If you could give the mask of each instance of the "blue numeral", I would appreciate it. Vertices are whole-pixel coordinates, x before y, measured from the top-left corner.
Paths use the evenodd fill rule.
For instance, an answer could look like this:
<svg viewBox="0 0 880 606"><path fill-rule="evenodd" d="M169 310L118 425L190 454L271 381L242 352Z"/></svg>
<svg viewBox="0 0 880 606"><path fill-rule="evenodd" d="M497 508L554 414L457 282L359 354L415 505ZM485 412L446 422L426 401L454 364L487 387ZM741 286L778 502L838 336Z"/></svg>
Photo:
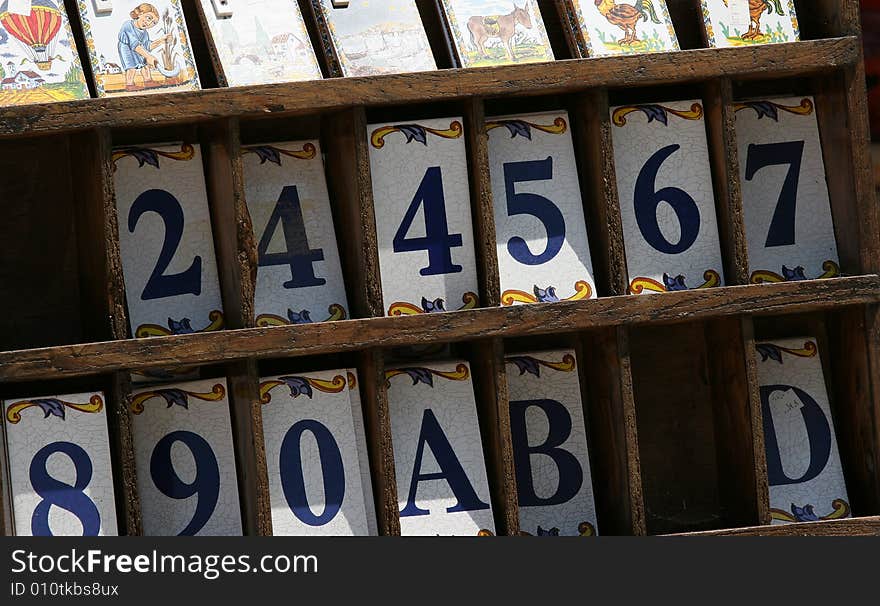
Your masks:
<svg viewBox="0 0 880 606"><path fill-rule="evenodd" d="M184 212L178 200L166 190L152 189L141 193L131 207L128 218L128 228L130 233L134 233L141 216L148 212L155 212L162 218L165 228L165 235L162 248L155 267L141 295L142 300L153 300L185 294L199 295L201 291L202 261L201 256L196 256L187 270L177 274L164 275L180 244L184 228Z"/></svg>
<svg viewBox="0 0 880 606"><path fill-rule="evenodd" d="M515 260L526 265L538 265L548 262L558 254L565 242L565 221L560 209L550 200L537 194L516 192L516 183L549 180L553 178L553 158L549 157L544 160L504 163L505 189L509 216L527 214L535 217L541 221L547 233L547 243L544 251L537 255L533 254L525 240L518 236L512 237L507 244L508 251Z"/></svg>
<svg viewBox="0 0 880 606"><path fill-rule="evenodd" d="M700 228L700 214L698 206L692 197L684 191L675 187L666 187L655 192L657 174L662 164L674 153L680 149L680 145L674 144L661 149L649 158L638 175L634 193L634 202L635 214L638 226L647 243L660 252L667 254L679 254L689 249L697 239ZM661 202L666 202L672 207L680 224L680 238L677 244L669 242L662 232L658 223L657 208Z"/></svg>
<svg viewBox="0 0 880 606"><path fill-rule="evenodd" d="M150 467L151 476L157 489L167 496L174 499L185 499L198 494L196 509L191 520L177 536L191 536L197 534L211 518L218 502L220 487L220 476L218 464L215 454L206 440L197 434L186 431L175 431L164 436L156 445L151 456ZM171 448L177 442L184 444L190 451L195 462L196 472L192 483L186 484L175 471L171 458Z"/></svg>
<svg viewBox="0 0 880 606"><path fill-rule="evenodd" d="M326 279L315 277L314 262L325 260L323 249L310 249L308 242L300 199L296 186L287 186L283 189L258 245L258 265L262 267L284 265L290 266L291 280L283 283L284 288L291 289L325 285ZM268 247L279 223L282 227L286 248L285 253L268 253Z"/></svg>
<svg viewBox="0 0 880 606"><path fill-rule="evenodd" d="M31 531L34 536L52 536L48 519L50 510L53 505L72 513L80 520L83 528L83 536L98 536L101 525L100 514L94 502L83 492L92 479L93 465L86 451L78 445L68 442L55 442L45 446L38 451L32 460L29 470L30 481L34 490L42 499L33 511L31 525ZM51 477L47 470L47 463L50 456L57 453L62 453L68 456L73 463L77 479L72 486Z"/></svg>
<svg viewBox="0 0 880 606"><path fill-rule="evenodd" d="M282 442L280 453L280 472L282 487L287 502L296 517L304 523L311 526L321 526L330 522L341 509L345 493L345 476L342 458L337 442L327 427L316 420L304 420L296 423L289 429ZM307 431L312 433L317 443L320 465L322 469L324 490L324 511L319 515L315 515L312 511L307 498L302 466L301 447L302 434Z"/></svg>
<svg viewBox="0 0 880 606"><path fill-rule="evenodd" d="M788 165L788 168L769 229L765 247L775 247L795 244L795 222L797 195L804 145L805 141L793 141L758 145L752 143L748 147L745 178L750 181L758 171L767 166Z"/></svg>
<svg viewBox="0 0 880 606"><path fill-rule="evenodd" d="M462 271L462 266L453 264L450 249L463 246L462 234L449 234L442 183L441 167L431 167L427 171L413 199L393 240L393 252L410 252L424 250L428 252L429 265L420 270L420 275L424 276L457 273ZM425 229L426 237L409 238L406 237L412 226L416 214L420 206L424 206Z"/></svg>

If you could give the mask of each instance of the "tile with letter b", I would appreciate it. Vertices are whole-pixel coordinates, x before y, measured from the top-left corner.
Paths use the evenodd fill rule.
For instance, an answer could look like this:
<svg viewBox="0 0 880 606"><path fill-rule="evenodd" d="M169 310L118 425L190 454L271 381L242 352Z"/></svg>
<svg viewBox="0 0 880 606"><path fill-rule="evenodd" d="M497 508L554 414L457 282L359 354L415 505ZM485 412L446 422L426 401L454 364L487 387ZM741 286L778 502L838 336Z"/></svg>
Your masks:
<svg viewBox="0 0 880 606"><path fill-rule="evenodd" d="M226 380L221 378L164 385L135 390L130 404L139 495L141 504L144 534L148 536L237 536L242 534L240 506Z"/></svg>
<svg viewBox="0 0 880 606"><path fill-rule="evenodd" d="M198 145L183 144L152 147L127 147L114 150L116 202L118 215L120 248L132 336L137 338L218 330L223 327L223 312L201 153Z"/></svg>
<svg viewBox="0 0 880 606"><path fill-rule="evenodd" d="M793 42L800 40L798 21L793 0L768 0L760 3L747 0L701 0L702 10L706 39L710 47L736 47L774 43Z"/></svg>
<svg viewBox="0 0 880 606"><path fill-rule="evenodd" d="M735 104L737 140L751 283L762 283L834 277L840 274L839 261L814 102L812 96L744 101Z"/></svg>
<svg viewBox="0 0 880 606"><path fill-rule="evenodd" d="M478 290L465 140L461 118L426 119L417 123L375 124L367 126L382 290L386 315L395 316L468 309L478 306Z"/></svg>
<svg viewBox="0 0 880 606"><path fill-rule="evenodd" d="M772 521L774 524L835 519L850 517L850 509L822 365L816 341L812 338L790 338L755 344L759 356L758 369Z"/></svg>
<svg viewBox="0 0 880 606"><path fill-rule="evenodd" d="M488 118L486 126L489 138L489 157L503 305L595 298L595 284L568 113L558 112Z"/></svg>
<svg viewBox="0 0 880 606"><path fill-rule="evenodd" d="M258 262L255 301L256 324L260 327L346 319L348 312L345 288L319 141L315 140L250 146L242 148L247 203L258 245Z"/></svg>
<svg viewBox="0 0 880 606"><path fill-rule="evenodd" d="M361 472L366 461L361 461L360 440L364 439L359 397L351 397L358 388L356 372L344 369L261 379L260 391L274 535L327 536L375 535L375 517L368 469L365 477Z"/></svg>
<svg viewBox="0 0 880 606"><path fill-rule="evenodd" d="M511 434L518 495L521 532L539 536L592 536L598 532L581 387L575 352L570 350L557 350L510 355L505 358L510 401Z"/></svg>
<svg viewBox="0 0 880 606"><path fill-rule="evenodd" d="M664 292L718 286L724 283L717 219L703 107L699 100L614 107L611 112L614 154L628 274L629 292L633 294Z"/></svg>
<svg viewBox="0 0 880 606"><path fill-rule="evenodd" d="M13 533L17 536L114 536L118 534L105 399L101 391L66 395L10 399L3 401L7 472L5 476L10 484L5 494L12 498L9 506L13 520Z"/></svg>
<svg viewBox="0 0 880 606"><path fill-rule="evenodd" d="M465 361L430 362L422 366L397 367L386 370L392 438L400 513L401 534L422 536L449 535L469 536L494 534L495 530L485 462L470 368Z"/></svg>
<svg viewBox="0 0 880 606"><path fill-rule="evenodd" d="M634 0L630 2L618 2L614 0L563 0L570 24L575 31L575 36L583 56L608 56L639 53L673 51L680 49L665 0Z"/></svg>

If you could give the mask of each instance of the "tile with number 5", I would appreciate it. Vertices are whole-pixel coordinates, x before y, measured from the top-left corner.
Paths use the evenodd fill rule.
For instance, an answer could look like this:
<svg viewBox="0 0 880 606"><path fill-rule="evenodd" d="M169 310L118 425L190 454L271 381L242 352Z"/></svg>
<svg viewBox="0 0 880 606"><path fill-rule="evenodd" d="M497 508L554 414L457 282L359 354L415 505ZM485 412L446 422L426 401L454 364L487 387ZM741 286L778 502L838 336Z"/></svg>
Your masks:
<svg viewBox="0 0 880 606"><path fill-rule="evenodd" d="M839 276L839 261L813 97L788 98L745 101L735 104L737 137L751 283L763 283Z"/></svg>
<svg viewBox="0 0 880 606"><path fill-rule="evenodd" d="M386 314L393 316L449 311L477 307L478 293L466 151L461 118L426 119L417 123L375 124L367 126L382 290Z"/></svg>
<svg viewBox="0 0 880 606"><path fill-rule="evenodd" d="M11 512L13 520L13 533L18 536L97 536L118 535L105 399L101 391L67 395L11 399L2 402L4 416L7 474L10 486L6 493L11 496Z"/></svg>
<svg viewBox="0 0 880 606"><path fill-rule="evenodd" d="M258 263L255 302L256 323L259 327L346 319L348 307L319 141L301 141L243 147L243 161L247 203L258 244Z"/></svg>
<svg viewBox="0 0 880 606"><path fill-rule="evenodd" d="M614 154L628 273L629 293L636 294L675 291L717 286L724 283L713 187L703 107L699 100L630 105L611 108Z"/></svg>
<svg viewBox="0 0 880 606"><path fill-rule="evenodd" d="M232 437L228 392L225 379L214 379L156 386L135 391L130 406L132 418L135 458L144 532L148 536L239 536L242 531L238 486Z"/></svg>
<svg viewBox="0 0 880 606"><path fill-rule="evenodd" d="M209 209L200 149L198 145L184 144L152 147L126 147L114 151L116 204L119 220L119 238L132 337L146 337L220 330L223 326L222 305Z"/></svg>
<svg viewBox="0 0 880 606"><path fill-rule="evenodd" d="M577 168L567 112L560 112L491 118L486 123L489 139L489 155L503 305L595 298L595 286Z"/></svg>

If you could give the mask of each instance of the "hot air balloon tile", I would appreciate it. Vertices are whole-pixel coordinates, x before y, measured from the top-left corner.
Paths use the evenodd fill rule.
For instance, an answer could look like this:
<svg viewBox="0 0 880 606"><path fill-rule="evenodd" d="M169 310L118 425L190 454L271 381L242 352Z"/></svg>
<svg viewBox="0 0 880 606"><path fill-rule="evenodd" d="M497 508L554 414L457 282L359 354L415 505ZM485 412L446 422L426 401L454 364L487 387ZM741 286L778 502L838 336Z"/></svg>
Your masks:
<svg viewBox="0 0 880 606"><path fill-rule="evenodd" d="M569 24L568 34L580 56L590 57L679 50L677 38L666 4L664 0L566 0L558 6L563 17Z"/></svg>
<svg viewBox="0 0 880 606"><path fill-rule="evenodd" d="M52 0L26 0L22 2L3 0L0 6L0 106L32 104L88 98L89 93L63 2Z"/></svg>
<svg viewBox="0 0 880 606"><path fill-rule="evenodd" d="M179 0L155 0L151 3L134 0L112 0L112 11L97 13L92 0L78 0L78 8L94 77L94 83L99 97L107 96L171 92L199 89L200 84L190 45L187 29Z"/></svg>
<svg viewBox="0 0 880 606"><path fill-rule="evenodd" d="M705 40L709 47L727 47L760 44L790 42L799 40L799 26L793 0L701 0Z"/></svg>

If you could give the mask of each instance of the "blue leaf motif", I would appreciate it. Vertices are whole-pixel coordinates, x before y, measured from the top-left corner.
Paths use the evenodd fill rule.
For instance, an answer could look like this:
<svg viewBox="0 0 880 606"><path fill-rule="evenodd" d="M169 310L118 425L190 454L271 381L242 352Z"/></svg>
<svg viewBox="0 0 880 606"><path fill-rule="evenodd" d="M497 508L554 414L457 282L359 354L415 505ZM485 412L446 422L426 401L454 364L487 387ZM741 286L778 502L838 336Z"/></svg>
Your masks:
<svg viewBox="0 0 880 606"><path fill-rule="evenodd" d="M783 278L787 281L802 281L807 279L804 273L804 266L797 266L793 269L789 269L787 266L783 265L782 268L782 272Z"/></svg>
<svg viewBox="0 0 880 606"><path fill-rule="evenodd" d="M508 361L512 362L519 370L521 376L527 372L537 377L540 377L540 367L536 359L528 356L515 356L508 358Z"/></svg>
<svg viewBox="0 0 880 606"><path fill-rule="evenodd" d="M668 275L669 274L663 273L663 279L664 285L668 291L679 291L688 290L684 276L680 274L673 278Z"/></svg>
<svg viewBox="0 0 880 606"><path fill-rule="evenodd" d="M168 325L173 335L192 334L195 332L191 325L191 322L189 318L182 318L179 322L171 318L168 318Z"/></svg>
<svg viewBox="0 0 880 606"><path fill-rule="evenodd" d="M778 111L775 105L768 101L759 101L747 104L754 109L757 115L758 119L760 119L766 116L773 120L778 122Z"/></svg>
<svg viewBox="0 0 880 606"><path fill-rule="evenodd" d="M268 161L281 166L281 157L277 149L270 146L257 146L251 149L256 153L260 160L260 164L264 164Z"/></svg>
<svg viewBox="0 0 880 606"><path fill-rule="evenodd" d="M307 310L303 310L298 313L288 309L287 314L289 319L291 323L295 325L300 324L306 324L313 323L313 321L310 317L310 312Z"/></svg>
<svg viewBox="0 0 880 606"><path fill-rule="evenodd" d="M649 123L655 120L662 123L664 126L668 126L668 116L665 109L661 106L657 105L644 105L638 107L647 117Z"/></svg>
<svg viewBox="0 0 880 606"><path fill-rule="evenodd" d="M511 134L511 138L514 138L518 135L530 140L531 140L531 127L526 122L519 120L510 120L503 123L503 124Z"/></svg>
<svg viewBox="0 0 880 606"><path fill-rule="evenodd" d="M427 313L432 313L445 312L445 303L442 298L438 298L433 301L429 301L424 296L421 303L423 311Z"/></svg>
<svg viewBox="0 0 880 606"><path fill-rule="evenodd" d="M409 143L415 140L427 146L427 134L425 128L421 126L413 124L408 124L402 125L395 126L406 136L406 143Z"/></svg>
<svg viewBox="0 0 880 606"><path fill-rule="evenodd" d="M761 361L763 362L771 359L783 364L783 361L781 351L778 347L772 344L764 343L762 344L757 344L756 347L757 352L761 355Z"/></svg>
<svg viewBox="0 0 880 606"><path fill-rule="evenodd" d="M820 518L815 514L813 505L808 504L803 507L799 507L792 503L791 506L791 511L797 521L799 522L818 521Z"/></svg>
<svg viewBox="0 0 880 606"><path fill-rule="evenodd" d="M546 289L542 289L535 285L534 284L533 291L535 296L539 302L559 302L560 300L557 295L555 287L550 286Z"/></svg>
<svg viewBox="0 0 880 606"><path fill-rule="evenodd" d="M290 390L291 397L295 398L300 395L304 395L311 399L313 396L313 391L311 386L305 378L296 376L286 376L279 379L287 385Z"/></svg>
<svg viewBox="0 0 880 606"><path fill-rule="evenodd" d="M413 385L423 383L433 388L433 376L429 370L425 368L414 368L401 369L413 380Z"/></svg>
<svg viewBox="0 0 880 606"><path fill-rule="evenodd" d="M537 536L559 536L559 528L555 527L545 530L539 525L537 528Z"/></svg>
<svg viewBox="0 0 880 606"><path fill-rule="evenodd" d="M137 159L139 167L143 167L146 163L158 169L159 165L158 155L154 150L142 148L138 148L130 150L131 155L136 159Z"/></svg>
<svg viewBox="0 0 880 606"><path fill-rule="evenodd" d="M160 389L155 393L165 399L168 409L175 405L179 406L185 409L188 409L188 395L182 390L174 388L170 388L166 389Z"/></svg>
<svg viewBox="0 0 880 606"><path fill-rule="evenodd" d="M39 406L45 414L44 418L47 418L52 415L59 417L63 420L65 419L65 409L63 404L60 400L53 398L45 398L43 399L36 399L32 401Z"/></svg>

